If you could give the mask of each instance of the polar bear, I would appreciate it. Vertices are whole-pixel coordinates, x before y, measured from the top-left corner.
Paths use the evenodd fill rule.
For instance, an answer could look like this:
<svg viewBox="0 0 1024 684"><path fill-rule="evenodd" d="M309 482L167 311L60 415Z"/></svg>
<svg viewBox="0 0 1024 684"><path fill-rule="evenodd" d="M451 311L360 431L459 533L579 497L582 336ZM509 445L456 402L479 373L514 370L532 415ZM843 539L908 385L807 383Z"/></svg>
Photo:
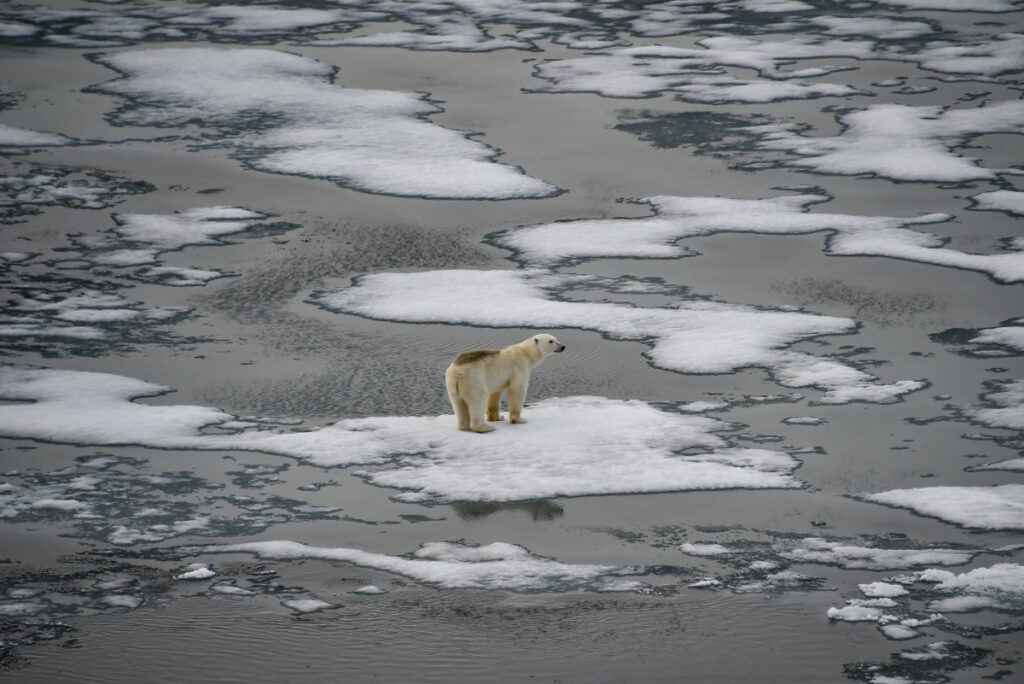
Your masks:
<svg viewBox="0 0 1024 684"><path fill-rule="evenodd" d="M495 429L485 423L485 408L487 421L500 421L499 405L502 394L506 392L511 424L526 423L521 414L528 386L531 369L552 354L564 351L566 347L550 334L539 334L500 350L477 350L459 354L446 371L446 387L458 420L458 430L486 433Z"/></svg>

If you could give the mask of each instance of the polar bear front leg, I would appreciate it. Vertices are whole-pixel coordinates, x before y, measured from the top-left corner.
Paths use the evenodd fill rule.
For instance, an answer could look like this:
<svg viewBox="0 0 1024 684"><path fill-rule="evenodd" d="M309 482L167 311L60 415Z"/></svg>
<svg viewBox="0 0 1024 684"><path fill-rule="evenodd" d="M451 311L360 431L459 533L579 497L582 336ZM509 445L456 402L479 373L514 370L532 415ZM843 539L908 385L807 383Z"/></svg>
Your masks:
<svg viewBox="0 0 1024 684"><path fill-rule="evenodd" d="M508 392L508 404L511 424L522 424L527 422L521 417L527 386L525 382L521 385L510 385Z"/></svg>
<svg viewBox="0 0 1024 684"><path fill-rule="evenodd" d="M493 422L501 421L500 408L500 402L502 391L491 393L488 400L486 420Z"/></svg>

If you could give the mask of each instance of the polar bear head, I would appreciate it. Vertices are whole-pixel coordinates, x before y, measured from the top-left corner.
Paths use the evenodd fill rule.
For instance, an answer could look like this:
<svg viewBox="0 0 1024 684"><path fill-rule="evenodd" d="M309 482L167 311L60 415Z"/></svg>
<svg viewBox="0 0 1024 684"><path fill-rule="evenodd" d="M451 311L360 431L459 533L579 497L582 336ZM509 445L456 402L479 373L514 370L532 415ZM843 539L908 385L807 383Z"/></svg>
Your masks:
<svg viewBox="0 0 1024 684"><path fill-rule="evenodd" d="M540 334L532 337L531 339L535 347L540 353L542 359L553 353L558 353L565 350L566 346L562 344L553 336L549 334Z"/></svg>

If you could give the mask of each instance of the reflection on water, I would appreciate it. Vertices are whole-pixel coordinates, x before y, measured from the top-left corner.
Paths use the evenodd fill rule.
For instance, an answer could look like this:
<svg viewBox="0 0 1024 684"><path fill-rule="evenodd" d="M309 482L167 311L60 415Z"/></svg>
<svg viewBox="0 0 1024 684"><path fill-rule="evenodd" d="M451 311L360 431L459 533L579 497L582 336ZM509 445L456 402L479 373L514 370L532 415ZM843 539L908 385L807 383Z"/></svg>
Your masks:
<svg viewBox="0 0 1024 684"><path fill-rule="evenodd" d="M472 502L463 502L452 504L453 509L461 520L481 520L501 511L520 511L526 513L533 521L549 521L564 516L564 508L558 504L548 500L502 503Z"/></svg>

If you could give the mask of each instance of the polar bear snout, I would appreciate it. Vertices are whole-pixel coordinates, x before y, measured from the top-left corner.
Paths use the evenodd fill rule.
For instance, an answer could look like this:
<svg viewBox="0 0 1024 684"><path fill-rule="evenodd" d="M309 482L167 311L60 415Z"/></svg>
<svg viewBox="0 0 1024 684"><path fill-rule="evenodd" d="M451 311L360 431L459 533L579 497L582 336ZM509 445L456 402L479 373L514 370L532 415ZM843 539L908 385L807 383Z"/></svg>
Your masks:
<svg viewBox="0 0 1024 684"><path fill-rule="evenodd" d="M566 347L563 343L560 347L555 350L557 352L555 353L560 353L564 351L565 351Z"/></svg>

